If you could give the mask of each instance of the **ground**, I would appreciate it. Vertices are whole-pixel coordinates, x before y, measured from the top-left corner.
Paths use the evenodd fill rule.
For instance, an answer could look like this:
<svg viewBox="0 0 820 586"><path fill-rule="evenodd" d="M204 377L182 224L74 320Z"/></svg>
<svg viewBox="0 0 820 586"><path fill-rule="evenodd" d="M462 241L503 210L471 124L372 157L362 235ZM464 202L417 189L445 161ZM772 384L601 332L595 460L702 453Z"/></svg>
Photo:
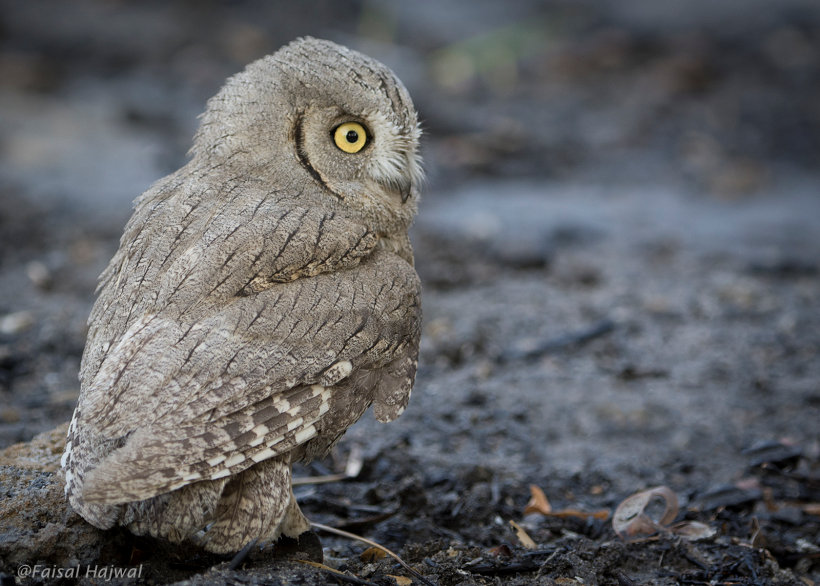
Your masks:
<svg viewBox="0 0 820 586"><path fill-rule="evenodd" d="M434 584L812 584L820 581L820 8L812 0L748 1L740 15L732 2L599 2L324 2L311 6L260 2L85 2L0 3L0 112L0 449L0 525L0 584L35 583L19 574L21 566L142 568L142 583L397 583L410 574L390 558L362 557L367 545L320 532L325 563L347 577L278 556L271 548L255 551L235 570L225 560L90 527L65 507L58 467L63 431L80 390L76 377L97 275L114 252L133 197L184 161L198 114L226 76L300 34L328 37L364 51L393 66L410 90L423 119L428 179L413 236L425 315L419 373L409 409L395 423L380 425L369 415L351 429L328 460L296 470L301 477L342 471L350 460L363 464L355 479L299 486L296 494L310 520L351 531L386 545ZM693 541L668 531L626 542L615 534L610 515L628 495L662 484L671 488L681 504L676 521L703 521L715 534ZM543 490L555 510L606 511L610 518L524 513L533 484ZM535 543L530 549L509 522L515 521Z"/></svg>

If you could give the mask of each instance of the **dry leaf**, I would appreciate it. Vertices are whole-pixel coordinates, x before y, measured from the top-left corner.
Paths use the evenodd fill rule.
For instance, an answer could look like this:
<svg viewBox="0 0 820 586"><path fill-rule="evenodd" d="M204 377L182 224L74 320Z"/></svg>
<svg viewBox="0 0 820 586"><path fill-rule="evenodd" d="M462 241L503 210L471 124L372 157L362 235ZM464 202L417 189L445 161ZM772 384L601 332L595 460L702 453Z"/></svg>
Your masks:
<svg viewBox="0 0 820 586"><path fill-rule="evenodd" d="M517 537L522 546L528 549L535 549L537 545L521 526L511 519L509 522L511 526L515 529Z"/></svg>
<svg viewBox="0 0 820 586"><path fill-rule="evenodd" d="M715 530L706 524L694 521L683 521L674 525L669 525L677 515L679 510L677 497L671 489L665 486L659 486L632 495L623 501L616 510L612 521L613 529L623 539L629 539L653 534L659 532L667 532L688 540L706 539L715 535ZM648 505L655 498L663 499L665 507L660 519L656 520L652 519L645 511Z"/></svg>
<svg viewBox="0 0 820 586"><path fill-rule="evenodd" d="M620 538L627 539L633 537L652 534L660 530L677 516L678 510L678 504L677 497L673 491L664 485L633 494L620 503L614 514L612 522L613 528ZM665 503L665 509L661 519L655 521L644 512L653 498L661 498Z"/></svg>
<svg viewBox="0 0 820 586"><path fill-rule="evenodd" d="M802 509L805 513L815 515L820 515L820 503L810 503L802 505Z"/></svg>
<svg viewBox="0 0 820 586"><path fill-rule="evenodd" d="M541 488L535 485L530 485L531 497L524 510L524 514L535 513L540 513L544 515L551 514L552 508L545 494Z"/></svg>
<svg viewBox="0 0 820 586"><path fill-rule="evenodd" d="M397 586L412 586L413 580L410 578L402 576L387 574L388 577L393 578L396 582Z"/></svg>
<svg viewBox="0 0 820 586"><path fill-rule="evenodd" d="M386 552L384 550L377 547L370 547L362 552L359 557L362 561L367 563L377 561L387 556Z"/></svg>
<svg viewBox="0 0 820 586"><path fill-rule="evenodd" d="M684 521L669 527L669 530L676 535L686 540L693 541L710 538L714 536L716 531L713 527L696 521Z"/></svg>
<svg viewBox="0 0 820 586"><path fill-rule="evenodd" d="M494 557L504 557L508 558L513 556L513 553L509 546L505 544L501 544L501 545L491 548L486 552L490 555Z"/></svg>

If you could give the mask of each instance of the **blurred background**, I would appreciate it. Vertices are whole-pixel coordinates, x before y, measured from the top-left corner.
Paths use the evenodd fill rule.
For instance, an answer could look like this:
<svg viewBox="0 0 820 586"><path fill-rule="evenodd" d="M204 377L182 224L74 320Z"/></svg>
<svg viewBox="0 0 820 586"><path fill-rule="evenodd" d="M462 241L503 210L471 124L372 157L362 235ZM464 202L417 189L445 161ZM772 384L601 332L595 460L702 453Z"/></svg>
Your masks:
<svg viewBox="0 0 820 586"><path fill-rule="evenodd" d="M539 361L536 388L553 388L552 401L567 396L568 379L602 398L628 384L678 392L680 348L656 360L645 359L671 339L685 339L686 353L710 346L719 357L696 355L708 365L688 382L717 381L717 390L704 391L702 407L728 383L742 389L767 384L764 370L739 361L761 312L781 336L816 323L820 146L820 4L815 0L621 0L414 1L386 0L293 2L258 0L1 0L0 5L0 446L20 441L69 418L78 393L77 373L95 281L114 250L134 197L185 162L199 114L226 77L299 35L325 37L360 50L390 65L410 90L422 118L428 179L415 239L426 296L427 321L420 383L431 405L442 404L435 383L464 367L463 408L516 415L513 406L475 386L508 358L537 356L542 340L605 318L634 325L645 314L653 317L650 326L620 329L625 341L644 331L644 344L621 350L605 347L575 370ZM575 409L588 400L582 390L564 407L576 413L567 436L556 421L552 439L591 436L601 421L629 436L629 425L659 431L679 418L680 396L656 397L661 419L640 404L647 395L617 396L589 421ZM817 349L817 336L806 333L799 345L794 411L818 408L810 357ZM703 327L723 328L737 311L753 325L736 341L663 329L695 316ZM749 274L781 275L801 281L789 314L777 313L781 289L749 283ZM526 283L512 292L502 286L520 278ZM581 449L567 439L567 461ZM738 279L710 270L740 270ZM727 298L734 314L717 310ZM775 433L788 428L786 413ZM791 280L776 285L795 292Z"/></svg>
<svg viewBox="0 0 820 586"><path fill-rule="evenodd" d="M331 525L356 517L351 502L397 512L368 534L394 548L432 542L431 557L446 543L491 547L513 540L505 520L520 519L532 483L543 488L557 507L612 510L628 493L665 483L680 495L682 509L716 525L740 552L730 569L688 581L730 580L740 568L756 584L772 560L818 582L817 553L820 445L820 8L818 0L325 0L0 0L0 449L69 420L79 393L77 375L97 278L116 249L134 197L185 162L200 113L228 76L302 34L328 38L369 54L392 67L407 86L420 113L428 179L412 235L423 288L424 323L418 377L409 409L395 422L382 427L369 415L352 428L328 460L296 475L344 469L346 454L358 447L365 464L356 481L300 488L297 495L308 516ZM600 549L579 556L602 569L567 569L566 577L605 574L617 549L624 573L600 577L600 583L625 583L636 568L666 572L672 549L611 548L604 521L527 520L536 542L576 550L580 534L599 541ZM464 574L452 547L434 559L460 583ZM714 560L716 543L705 542L695 559ZM705 566L685 553L681 572ZM348 560L355 569L359 553L339 544ZM22 539L18 555L43 548ZM768 548L750 567L752 545Z"/></svg>
<svg viewBox="0 0 820 586"><path fill-rule="evenodd" d="M299 35L323 36L369 53L393 67L414 95L426 129L431 191L469 176L566 179L585 175L600 181L686 181L711 194L731 198L755 192L782 174L814 172L820 162L820 131L818 5L812 0L623 1L421 1L375 0L299 3L256 1L151 1L91 0L14 2L2 1L2 49L3 179L42 196L119 209L146 185L182 163L205 100L216 92L226 77Z"/></svg>

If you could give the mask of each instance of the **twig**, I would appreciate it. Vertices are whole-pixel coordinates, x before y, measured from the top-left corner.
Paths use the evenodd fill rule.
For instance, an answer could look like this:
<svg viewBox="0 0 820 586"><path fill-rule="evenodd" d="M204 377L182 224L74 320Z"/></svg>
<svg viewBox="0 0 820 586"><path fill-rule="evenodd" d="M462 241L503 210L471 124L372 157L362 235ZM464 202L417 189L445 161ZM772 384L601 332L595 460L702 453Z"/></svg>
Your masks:
<svg viewBox="0 0 820 586"><path fill-rule="evenodd" d="M301 563L315 567L331 574L337 579L344 582L364 586L378 586L377 584L340 571L321 563L308 560L295 560Z"/></svg>
<svg viewBox="0 0 820 586"><path fill-rule="evenodd" d="M232 559L228 565L227 569L231 571L236 570L243 562L247 557L250 552L257 543L259 538L255 538L245 545Z"/></svg>
<svg viewBox="0 0 820 586"><path fill-rule="evenodd" d="M383 551L388 555L392 557L403 567L417 579L428 586L435 586L435 585L401 559L398 555L382 545L376 542L355 534L319 523L311 522L311 525L314 529L330 533L351 539L360 541L372 547L375 547Z"/></svg>
<svg viewBox="0 0 820 586"><path fill-rule="evenodd" d="M297 486L330 483L346 480L350 478L346 473L342 473L328 475L294 478L292 480L292 486Z"/></svg>
<svg viewBox="0 0 820 586"><path fill-rule="evenodd" d="M574 346L580 346L594 339L609 333L615 329L615 322L610 319L603 319L597 323L583 329L538 342L534 347L524 349L520 348L513 348L503 353L501 357L502 361L523 360L528 360Z"/></svg>

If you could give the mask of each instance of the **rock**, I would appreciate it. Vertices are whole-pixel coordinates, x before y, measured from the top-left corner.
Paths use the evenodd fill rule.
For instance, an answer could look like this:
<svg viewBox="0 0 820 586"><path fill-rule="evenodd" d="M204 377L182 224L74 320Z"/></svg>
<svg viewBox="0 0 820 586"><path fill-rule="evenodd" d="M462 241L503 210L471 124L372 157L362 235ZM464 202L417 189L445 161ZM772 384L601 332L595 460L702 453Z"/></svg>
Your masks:
<svg viewBox="0 0 820 586"><path fill-rule="evenodd" d="M60 465L68 423L35 437L31 442L12 445L0 452L0 570L0 584L5 585L7 577L14 584L14 577L29 578L21 583L53 583L64 572L63 576L77 579L79 584L94 584L112 581L113 571L122 572L112 583L129 584L145 581L160 584L192 579L194 583L223 584L232 583L236 574L227 567L231 557L206 554L190 543L176 545L149 538L134 536L122 527L104 531L92 526L71 510L64 496L64 478ZM299 548L264 549L254 554L253 569L266 577L258 583L289 583L296 581L308 584L325 584L325 576L316 568L286 561L289 552L304 551L296 557L322 560L321 544L314 533L302 540L292 540ZM283 582L275 582L280 573L286 577ZM26 577L24 566L33 571ZM252 575L240 569L238 575Z"/></svg>
<svg viewBox="0 0 820 586"><path fill-rule="evenodd" d="M103 532L91 526L69 508L64 496L64 480L60 467L60 460L65 442L67 423L37 436L30 442L13 445L0 452L0 567L13 570L24 564L31 566L39 564L66 568L109 560L115 561L108 551L115 542L108 535L115 532Z"/></svg>

